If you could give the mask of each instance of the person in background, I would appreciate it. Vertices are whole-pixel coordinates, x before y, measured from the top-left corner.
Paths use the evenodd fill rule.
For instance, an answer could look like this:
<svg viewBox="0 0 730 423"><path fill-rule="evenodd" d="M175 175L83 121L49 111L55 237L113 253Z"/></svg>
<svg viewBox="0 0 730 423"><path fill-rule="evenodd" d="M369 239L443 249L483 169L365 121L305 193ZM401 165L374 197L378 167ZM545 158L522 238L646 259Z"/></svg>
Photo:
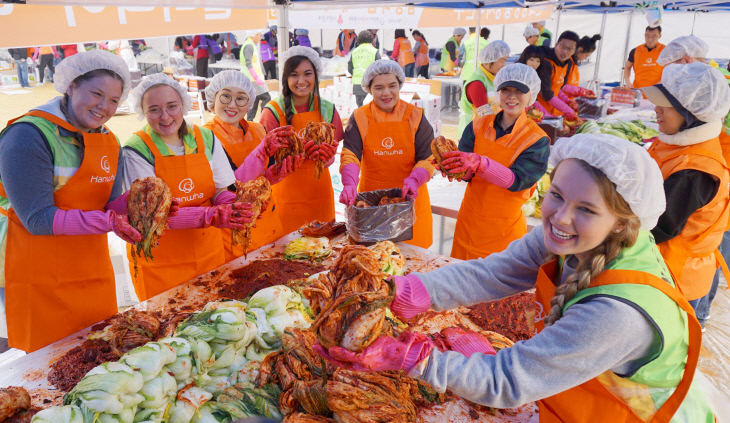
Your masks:
<svg viewBox="0 0 730 423"><path fill-rule="evenodd" d="M341 31L337 38L336 45L334 52L335 56L343 57L350 53L350 52L355 46L356 39L356 35L353 29L346 29Z"/></svg>
<svg viewBox="0 0 730 423"><path fill-rule="evenodd" d="M413 48L413 52L415 56L415 70L414 77L418 78L419 76L427 80L429 76L428 72L430 64L429 53L429 46L423 34L417 30L412 30L412 36L416 42Z"/></svg>
<svg viewBox="0 0 730 423"><path fill-rule="evenodd" d="M198 34L193 39L192 46L195 50L196 67L195 74L197 76L207 78L208 76L208 67L210 55L208 48L208 40L206 34Z"/></svg>
<svg viewBox="0 0 730 423"><path fill-rule="evenodd" d="M595 34L594 36L590 37L585 36L580 39L577 45L577 48L571 59L573 61L566 85L561 90L567 95L572 98L580 96L591 96L595 97L595 93L591 90L580 87L580 73L578 67L579 63L588 59L596 49L596 43L602 38L600 34Z"/></svg>
<svg viewBox="0 0 730 423"><path fill-rule="evenodd" d="M292 45L298 46L309 47L311 48L311 41L308 35L309 31L306 29L295 29L295 33L296 37Z"/></svg>
<svg viewBox="0 0 730 423"><path fill-rule="evenodd" d="M344 187L339 200L348 207L355 204L357 193L382 189L401 188L402 198L414 198L416 219L413 228L413 238L404 242L428 249L432 243L432 217L427 185L433 174L431 143L434 138L433 129L420 108L399 99L400 88L405 81L405 74L398 65L390 61L376 61L369 66L362 79L363 88L373 95L373 101L357 109L349 119L342 152L340 170ZM392 142L384 151L386 138ZM382 155L386 151L394 154Z"/></svg>
<svg viewBox="0 0 730 423"><path fill-rule="evenodd" d="M261 114L260 123L270 132L280 127L290 126L301 136L308 122L326 122L335 126L334 145L316 145L313 140L303 140L307 158L293 174L283 180L275 187L273 200L280 209L280 217L285 233L289 233L314 220L326 222L335 219L334 202L334 192L328 167L333 164L339 141L343 138L342 121L333 104L319 96L319 78L324 68L317 51L307 47L297 46L290 49L281 56L284 61L281 96L269 102ZM318 179L314 176L316 159L324 162L325 169Z"/></svg>
<svg viewBox="0 0 730 423"><path fill-rule="evenodd" d="M523 32L523 36L528 44L532 46L536 46L540 36L539 37L540 31L532 26L527 26Z"/></svg>
<svg viewBox="0 0 730 423"><path fill-rule="evenodd" d="M697 307L698 301L710 292L714 274L721 263L721 255L717 252L727 228L730 215L730 199L729 195L730 173L723 157L719 136L722 130L722 119L730 108L730 89L721 72L703 63L693 63L685 65L671 64L664 68L660 84L641 89L655 106L660 134L648 150L662 171L667 208L652 231L660 251L677 281L679 290L693 307Z"/></svg>
<svg viewBox="0 0 730 423"><path fill-rule="evenodd" d="M192 99L178 82L158 73L146 77L130 94L130 101L139 118L146 119L147 124L128 139L123 148L124 184L127 191L136 179L147 177L158 177L165 181L180 209L177 215L168 219L168 228L154 251L154 261L137 260L133 281L138 298L143 301L219 266L226 262L220 228L244 230L246 224L252 221L251 203L232 203L235 198L225 194L235 178L221 143L209 129L187 124L183 116L192 108ZM134 267L130 245L127 249L130 267Z"/></svg>
<svg viewBox="0 0 730 423"><path fill-rule="evenodd" d="M663 68L657 61L665 46L657 41L661 38L662 26L653 27L647 26L645 30L645 44L638 46L630 51L628 59L625 65L623 77L624 81L624 86L628 88L641 88L657 84L661 79ZM631 83L631 70L634 70L635 79Z"/></svg>
<svg viewBox="0 0 730 423"><path fill-rule="evenodd" d="M404 70L405 76L412 79L415 67L415 59L413 50L411 44L406 35L404 29L396 29L394 37L395 37L393 50L390 58L397 61L398 63Z"/></svg>
<svg viewBox="0 0 730 423"><path fill-rule="evenodd" d="M47 66L49 73L49 77L52 81L54 69L53 59L59 57L59 55L55 46L48 47L35 47L32 59L35 63L40 57L40 61L38 66L39 74L39 83L35 85L44 86L44 75L45 69Z"/></svg>
<svg viewBox="0 0 730 423"><path fill-rule="evenodd" d="M676 38L666 45L659 55L656 61L660 66L666 66L670 64L686 64L696 62L707 63L706 57L709 49L709 45L701 39L695 36L691 35Z"/></svg>
<svg viewBox="0 0 730 423"><path fill-rule="evenodd" d="M565 31L559 37L555 48L542 47L545 55L545 62L538 73L542 81L541 90L538 100L548 113L554 116L564 115L568 120L575 120L577 105L563 93L562 88L567 82L571 69L574 65L572 57L576 50L580 38L575 32Z"/></svg>
<svg viewBox="0 0 730 423"><path fill-rule="evenodd" d="M539 30L539 37L536 45L540 46L549 47L551 46L553 35L545 26L546 21L539 21L531 23L533 27Z"/></svg>
<svg viewBox="0 0 730 423"><path fill-rule="evenodd" d="M242 45L240 59L242 66L242 71L255 85L256 96L248 112L247 117L247 121L253 121L259 109L259 103L262 111L265 105L271 100L265 80L264 74L259 56L257 47L261 39L261 32L257 30L249 31L249 36Z"/></svg>
<svg viewBox="0 0 730 423"><path fill-rule="evenodd" d="M175 38L174 46L174 50L178 50L183 52L184 54L191 55L193 54L193 49L192 44L188 37L183 36L179 36Z"/></svg>
<svg viewBox="0 0 730 423"><path fill-rule="evenodd" d="M367 31L370 31L373 35L373 46L378 50L380 50L380 44L377 32L379 31L376 29L370 29Z"/></svg>
<svg viewBox="0 0 730 423"><path fill-rule="evenodd" d="M524 49L517 61L517 63L525 64L534 69L537 73L539 75L541 71L541 67L544 66L545 60L545 55L542 47L534 45L530 45ZM531 107L533 107L540 111L543 115L543 117L552 117L538 101L535 101Z"/></svg>
<svg viewBox="0 0 730 423"><path fill-rule="evenodd" d="M263 34L260 40L261 61L262 61L265 79L277 79L277 70L276 61L278 54L277 25L270 26L270 30Z"/></svg>
<svg viewBox="0 0 730 423"><path fill-rule="evenodd" d="M240 49L241 47L238 43L237 38L234 33L228 32L220 33L217 41L222 47L224 44L228 52L232 54L236 60L240 60Z"/></svg>
<svg viewBox="0 0 730 423"><path fill-rule="evenodd" d="M464 130L469 123L478 116L496 114L500 109L498 104L497 95L493 82L496 74L505 66L510 53L510 48L504 41L498 40L489 44L479 52L478 59L480 66L464 84L464 94L461 98L460 103L461 109L457 135L460 140Z"/></svg>
<svg viewBox="0 0 730 423"><path fill-rule="evenodd" d="M364 30L358 34L357 42L357 46L352 53L348 65L348 72L352 75L353 93L355 96L358 107L362 106L367 93L361 86L362 78L367 68L375 61L381 59L380 53L372 44L372 31Z"/></svg>
<svg viewBox="0 0 730 423"><path fill-rule="evenodd" d="M22 88L31 88L30 85L28 75L28 65L27 61L28 57L26 48L11 48L7 50L15 63L17 73L19 82Z"/></svg>
<svg viewBox="0 0 730 423"><path fill-rule="evenodd" d="M468 80L475 71L475 59L480 51L489 44L488 39L490 32L489 28L482 28L479 37L476 36L476 27L470 27L469 30L470 33L469 37L462 42L460 48L459 61L462 65L461 77L464 81ZM475 45L477 45L477 49L475 53Z"/></svg>
<svg viewBox="0 0 730 423"><path fill-rule="evenodd" d="M450 71L458 67L458 51L466 32L464 28L458 27L453 29L452 37L449 38L442 49L441 61L440 66L443 71L446 72Z"/></svg>
<svg viewBox="0 0 730 423"><path fill-rule="evenodd" d="M77 44L67 44L65 45L60 45L63 50L64 54L64 58L67 58L79 53Z"/></svg>

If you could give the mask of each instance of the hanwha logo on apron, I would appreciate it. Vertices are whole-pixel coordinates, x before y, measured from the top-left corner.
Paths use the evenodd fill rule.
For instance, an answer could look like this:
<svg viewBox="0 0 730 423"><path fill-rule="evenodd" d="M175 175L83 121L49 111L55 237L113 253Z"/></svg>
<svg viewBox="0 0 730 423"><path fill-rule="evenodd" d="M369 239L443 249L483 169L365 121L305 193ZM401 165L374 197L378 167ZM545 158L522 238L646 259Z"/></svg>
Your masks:
<svg viewBox="0 0 730 423"><path fill-rule="evenodd" d="M648 64L652 63L652 58L647 58L646 61L647 65Z"/></svg>
<svg viewBox="0 0 730 423"><path fill-rule="evenodd" d="M382 141L382 146L388 149L391 149L394 145L394 141L389 136Z"/></svg>
<svg viewBox="0 0 730 423"><path fill-rule="evenodd" d="M194 188L195 187L192 179L191 178L187 178L183 180L182 180L179 185L179 190L187 194L191 192Z"/></svg>
<svg viewBox="0 0 730 423"><path fill-rule="evenodd" d="M109 163L108 158L107 156L103 156L101 159L101 167L106 173L110 173L110 167Z"/></svg>
<svg viewBox="0 0 730 423"><path fill-rule="evenodd" d="M535 315L534 319L535 323L542 321L547 317L543 306L540 302L536 301L534 304L535 310ZM535 328L534 333L536 334L539 332Z"/></svg>

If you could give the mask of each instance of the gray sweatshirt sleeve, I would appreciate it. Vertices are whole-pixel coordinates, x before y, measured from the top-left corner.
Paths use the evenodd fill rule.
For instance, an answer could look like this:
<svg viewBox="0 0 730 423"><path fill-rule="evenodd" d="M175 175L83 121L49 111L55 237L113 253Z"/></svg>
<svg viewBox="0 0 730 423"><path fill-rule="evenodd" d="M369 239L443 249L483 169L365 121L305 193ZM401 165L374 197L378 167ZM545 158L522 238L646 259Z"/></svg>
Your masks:
<svg viewBox="0 0 730 423"><path fill-rule="evenodd" d="M250 45L246 45L243 50L243 54L246 68L249 69L253 67L252 62L252 57L254 53L254 47Z"/></svg>
<svg viewBox="0 0 730 423"><path fill-rule="evenodd" d="M539 267L545 263L548 253L544 246L542 226L538 226L523 237L512 242L507 249L500 253L493 254L483 259L471 260L453 264L424 274L417 274L425 285L431 297L433 309L439 311L501 299L535 287Z"/></svg>

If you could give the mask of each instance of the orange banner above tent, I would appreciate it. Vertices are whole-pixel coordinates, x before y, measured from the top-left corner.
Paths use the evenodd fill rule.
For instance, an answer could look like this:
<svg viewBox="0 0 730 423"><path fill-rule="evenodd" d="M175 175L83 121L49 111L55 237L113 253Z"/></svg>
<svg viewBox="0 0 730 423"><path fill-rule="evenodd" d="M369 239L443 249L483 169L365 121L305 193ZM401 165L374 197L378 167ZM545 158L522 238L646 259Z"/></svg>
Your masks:
<svg viewBox="0 0 730 423"><path fill-rule="evenodd" d="M123 39L137 39L173 35L204 33L211 33L264 28L267 23L267 9L257 9L196 8L164 7L46 6L15 4L0 4L0 26L2 33L0 40L0 47L16 47L65 44Z"/></svg>

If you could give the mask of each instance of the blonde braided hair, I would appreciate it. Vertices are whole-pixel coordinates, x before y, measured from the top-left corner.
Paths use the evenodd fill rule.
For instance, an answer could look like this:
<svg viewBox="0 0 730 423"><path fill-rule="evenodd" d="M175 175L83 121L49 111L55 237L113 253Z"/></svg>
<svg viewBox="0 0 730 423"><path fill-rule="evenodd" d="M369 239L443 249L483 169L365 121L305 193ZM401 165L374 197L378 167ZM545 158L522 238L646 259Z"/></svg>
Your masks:
<svg viewBox="0 0 730 423"><path fill-rule="evenodd" d="M638 217L634 214L629 205L618 192L614 183L609 180L603 172L581 160L577 160L581 167L591 175L599 190L609 210L618 217L618 221L626 227L618 233L612 231L603 243L592 249L585 260L579 264L574 273L567 278L565 283L559 285L556 289L555 295L551 300L551 308L547 316L544 320L545 326L551 325L561 318L564 305L577 295L582 290L588 288L592 280L600 275L604 270L605 266L616 258L623 249L633 246L637 239L641 223ZM552 171L550 176L552 180L560 164ZM549 261L555 258L550 256Z"/></svg>

